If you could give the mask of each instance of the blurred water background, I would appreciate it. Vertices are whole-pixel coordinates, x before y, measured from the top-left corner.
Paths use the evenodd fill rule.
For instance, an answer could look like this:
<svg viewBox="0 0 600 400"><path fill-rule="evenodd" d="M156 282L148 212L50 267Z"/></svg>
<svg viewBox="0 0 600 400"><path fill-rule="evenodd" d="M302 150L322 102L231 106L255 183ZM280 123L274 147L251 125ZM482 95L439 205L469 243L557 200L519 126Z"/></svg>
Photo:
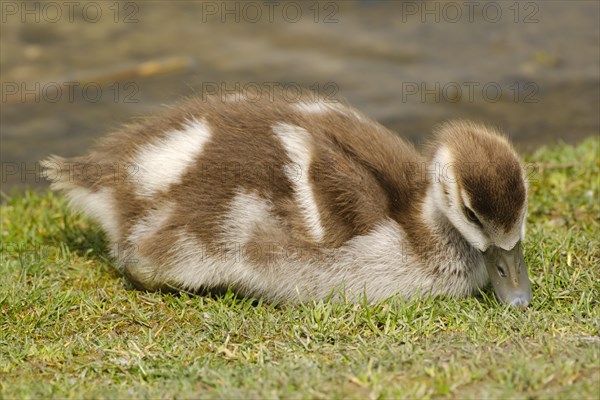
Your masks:
<svg viewBox="0 0 600 400"><path fill-rule="evenodd" d="M267 96L273 88L285 89L291 99L300 85L327 97L341 97L392 130L421 143L436 124L449 118L470 118L495 124L505 129L522 150L557 141L574 142L600 132L600 1L541 1L535 2L343 1L308 1L301 2L143 1L1 2L0 63L2 90L0 131L3 193L14 187L45 185L34 173L40 169L36 162L52 153L67 156L81 154L98 138L133 117L150 113L189 94L204 95L218 89L224 91L258 89Z"/></svg>

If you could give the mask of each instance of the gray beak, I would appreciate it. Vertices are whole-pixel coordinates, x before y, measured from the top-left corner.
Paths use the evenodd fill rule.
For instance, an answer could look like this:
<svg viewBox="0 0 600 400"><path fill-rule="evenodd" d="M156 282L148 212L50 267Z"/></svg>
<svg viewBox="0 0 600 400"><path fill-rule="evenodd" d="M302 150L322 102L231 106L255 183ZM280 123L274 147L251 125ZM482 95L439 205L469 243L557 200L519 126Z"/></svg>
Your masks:
<svg viewBox="0 0 600 400"><path fill-rule="evenodd" d="M521 240L510 250L506 250L493 246L483 253L488 274L492 283L496 295L501 302L514 306L523 308L527 307L531 300L532 296L530 283L524 259Z"/></svg>

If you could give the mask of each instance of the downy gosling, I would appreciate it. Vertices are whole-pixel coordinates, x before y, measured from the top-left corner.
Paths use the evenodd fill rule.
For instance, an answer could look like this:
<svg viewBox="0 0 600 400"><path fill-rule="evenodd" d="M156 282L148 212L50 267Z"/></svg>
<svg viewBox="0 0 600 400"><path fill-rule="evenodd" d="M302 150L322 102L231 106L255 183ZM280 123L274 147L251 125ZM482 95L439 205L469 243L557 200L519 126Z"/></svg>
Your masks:
<svg viewBox="0 0 600 400"><path fill-rule="evenodd" d="M522 244L527 203L527 186L523 164L505 136L493 128L467 121L448 122L439 127L423 154L396 134L343 103L314 99L291 102L281 98L250 101L240 95L233 98L193 98L164 113L125 127L103 139L88 155L69 159L54 156L44 161L45 173L53 188L64 191L73 206L98 222L107 235L119 268L137 289L206 291L228 287L243 295L287 302L343 297L355 302L365 298L372 303L397 294L404 297L440 295L454 297L471 296L490 281L500 301L519 307L528 306L532 296Z"/></svg>

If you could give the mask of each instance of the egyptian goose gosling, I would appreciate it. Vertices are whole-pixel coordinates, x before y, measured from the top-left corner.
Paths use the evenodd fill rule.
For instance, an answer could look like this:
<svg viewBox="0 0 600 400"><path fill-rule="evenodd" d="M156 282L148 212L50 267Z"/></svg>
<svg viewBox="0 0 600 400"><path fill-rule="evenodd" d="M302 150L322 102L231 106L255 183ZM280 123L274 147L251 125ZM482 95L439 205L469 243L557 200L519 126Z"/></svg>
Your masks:
<svg viewBox="0 0 600 400"><path fill-rule="evenodd" d="M174 289L198 291L229 287L242 294L277 301L309 300L340 296L353 300L377 301L391 296L440 295L459 297L472 294L491 281L500 301L525 308L532 298L522 247L528 190L522 163L508 140L492 128L466 121L450 122L439 127L425 155L376 122L342 104L316 100L290 102L283 99L251 101L240 97L236 100L192 99L162 115L127 127L103 139L87 156L68 159L53 156L43 163L53 188L65 191L72 205L97 221L107 233L120 269L137 288L145 290Z"/></svg>

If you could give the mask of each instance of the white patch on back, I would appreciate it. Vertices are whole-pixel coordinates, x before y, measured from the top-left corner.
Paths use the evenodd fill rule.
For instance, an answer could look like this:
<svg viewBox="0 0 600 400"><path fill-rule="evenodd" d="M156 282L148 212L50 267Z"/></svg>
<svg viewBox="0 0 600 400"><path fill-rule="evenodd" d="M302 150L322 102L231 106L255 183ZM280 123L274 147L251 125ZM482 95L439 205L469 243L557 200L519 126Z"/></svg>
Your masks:
<svg viewBox="0 0 600 400"><path fill-rule="evenodd" d="M210 140L211 132L208 125L203 121L188 121L183 130L169 132L165 138L141 147L136 156L134 162L138 169L134 177L138 182L137 193L143 197L152 197L157 193L168 189L170 185L180 183L182 177L193 162L202 152L205 144Z"/></svg>
<svg viewBox="0 0 600 400"><path fill-rule="evenodd" d="M271 243L256 243L252 242L255 233L260 231L277 230L277 221L274 216L271 205L267 200L260 198L257 194L245 191L239 191L233 198L221 224L222 233L214 241L218 249L217 254L213 251L208 251L207 247L196 238L183 230L179 231L176 243L169 251L171 268L166 268L162 279L172 282L189 289L225 285L234 285L235 287L247 289L250 293L272 294L281 282L271 279L266 266L256 266L248 259L245 247L249 245L257 247L259 252Z"/></svg>
<svg viewBox="0 0 600 400"><path fill-rule="evenodd" d="M233 241L238 242L241 246L247 244L252 238L257 229L274 228L275 222L275 218L270 205L266 200L262 199L256 194L244 191L240 191L233 199L230 205L229 212L224 218L221 224L223 231L223 240L229 242Z"/></svg>
<svg viewBox="0 0 600 400"><path fill-rule="evenodd" d="M329 106L320 102L309 102L304 101L293 104L293 108L301 112L312 114L320 114L330 112L332 111Z"/></svg>
<svg viewBox="0 0 600 400"><path fill-rule="evenodd" d="M331 109L343 114L349 117L352 117L363 123L367 123L371 124L374 122L368 120L355 110L339 102L331 102L326 105Z"/></svg>
<svg viewBox="0 0 600 400"><path fill-rule="evenodd" d="M325 114L331 112L336 112L357 120L363 123L369 123L369 121L352 108L348 107L341 103L336 101L331 101L327 102L322 100L313 102L303 101L294 104L293 107L300 112L308 114Z"/></svg>
<svg viewBox="0 0 600 400"><path fill-rule="evenodd" d="M354 118L361 122L366 123L368 122L361 114L339 102L335 101L326 102L322 100L312 102L304 101L293 104L293 108L303 113L312 114L323 114L331 112L335 112L340 113L348 117Z"/></svg>
<svg viewBox="0 0 600 400"><path fill-rule="evenodd" d="M120 234L120 230L116 204L112 190L108 188L104 187L96 191L81 187L72 187L66 193L70 202L75 208L80 210L87 214L94 220L99 223L109 236L109 238L112 242L116 242L119 238Z"/></svg>
<svg viewBox="0 0 600 400"><path fill-rule="evenodd" d="M145 241L152 240L153 236L163 227L171 216L173 211L173 204L169 203L159 205L156 209L152 209L148 212L138 221L135 224L132 228L129 237L129 241L134 244L140 244Z"/></svg>
<svg viewBox="0 0 600 400"><path fill-rule="evenodd" d="M324 236L324 229L321 223L319 212L309 178L309 171L311 160L311 136L306 130L298 126L280 123L273 126L273 131L278 137L283 145L292 164L285 167L285 172L294 187L296 200L303 214L304 220L311 235L316 242L321 242ZM301 171L298 175L298 167Z"/></svg>

